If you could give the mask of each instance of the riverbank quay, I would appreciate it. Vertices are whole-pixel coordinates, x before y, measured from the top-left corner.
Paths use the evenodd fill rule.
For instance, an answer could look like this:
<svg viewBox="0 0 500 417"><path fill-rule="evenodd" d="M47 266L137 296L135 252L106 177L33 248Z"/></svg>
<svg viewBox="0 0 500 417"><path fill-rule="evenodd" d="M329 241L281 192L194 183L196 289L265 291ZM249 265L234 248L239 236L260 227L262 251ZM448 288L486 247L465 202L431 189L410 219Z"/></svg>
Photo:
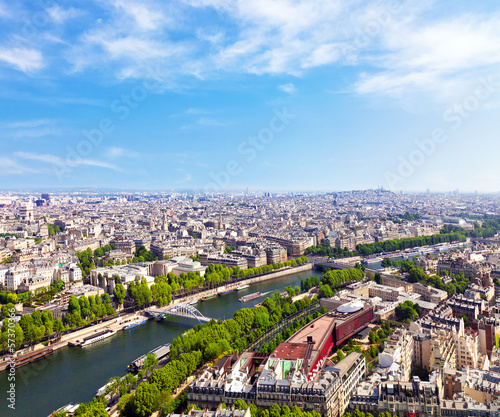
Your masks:
<svg viewBox="0 0 500 417"><path fill-rule="evenodd" d="M126 313L117 317L84 328L79 330L62 335L56 342L47 345L40 343L18 351L14 355L14 359L18 359L23 357L26 355L46 349L47 346L51 346L54 351L89 336L105 329L108 328L115 331L121 330L126 321L138 316L144 317L144 319L150 319L140 312L134 312L132 313ZM0 372L5 370L9 365L9 361L13 359L10 355L5 355L0 358Z"/></svg>
<svg viewBox="0 0 500 417"><path fill-rule="evenodd" d="M314 266L314 263L308 263L298 266L285 268L281 270L260 275L248 278L233 282L194 294L189 295L172 300L172 305L183 303L187 303L196 299L218 294L225 291L233 290L242 285L249 285L274 279L301 272L313 270Z"/></svg>

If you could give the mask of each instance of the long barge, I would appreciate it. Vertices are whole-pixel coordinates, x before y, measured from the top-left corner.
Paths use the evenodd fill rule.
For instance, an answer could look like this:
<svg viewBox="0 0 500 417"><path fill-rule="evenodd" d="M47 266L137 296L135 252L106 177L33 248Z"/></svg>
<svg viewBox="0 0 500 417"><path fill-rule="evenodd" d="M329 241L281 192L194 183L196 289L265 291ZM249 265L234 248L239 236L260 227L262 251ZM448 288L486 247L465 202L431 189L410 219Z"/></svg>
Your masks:
<svg viewBox="0 0 500 417"><path fill-rule="evenodd" d="M264 294L261 292L257 292L255 293L249 294L244 296L239 299L240 302L247 302L260 297Z"/></svg>
<svg viewBox="0 0 500 417"><path fill-rule="evenodd" d="M130 363L127 367L129 371L134 372L139 371L142 367L146 359L148 354L154 354L157 360L159 361L166 357L169 354L171 345L169 343L167 344L161 345L142 356Z"/></svg>
<svg viewBox="0 0 500 417"><path fill-rule="evenodd" d="M116 334L116 331L110 329L106 329L108 330L101 331L94 334L85 338L81 341L77 340L76 342L69 344L72 346L82 347L82 348L90 345L99 341L103 340Z"/></svg>
<svg viewBox="0 0 500 417"><path fill-rule="evenodd" d="M226 295L230 293L234 292L234 289L230 289L230 290L219 292L218 295L221 296Z"/></svg>
<svg viewBox="0 0 500 417"><path fill-rule="evenodd" d="M28 354L20 356L16 358L15 359L15 368L17 368L28 364L38 359L40 359L53 353L53 346L49 346L42 349L28 353Z"/></svg>

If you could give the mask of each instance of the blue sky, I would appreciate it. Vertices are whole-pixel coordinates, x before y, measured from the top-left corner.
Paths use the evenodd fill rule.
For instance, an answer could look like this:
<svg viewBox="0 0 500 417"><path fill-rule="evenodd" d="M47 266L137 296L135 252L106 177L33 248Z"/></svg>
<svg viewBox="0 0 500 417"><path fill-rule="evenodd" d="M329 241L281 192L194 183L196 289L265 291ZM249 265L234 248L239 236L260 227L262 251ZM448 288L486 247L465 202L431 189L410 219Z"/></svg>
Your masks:
<svg viewBox="0 0 500 417"><path fill-rule="evenodd" d="M296 190L327 191L383 187L393 190L424 190L499 191L500 57L500 9L495 1L453 1L219 0L156 1L152 0L66 1L43 0L10 2L0 0L0 188L116 187L126 189L197 189L209 191L256 190Z"/></svg>

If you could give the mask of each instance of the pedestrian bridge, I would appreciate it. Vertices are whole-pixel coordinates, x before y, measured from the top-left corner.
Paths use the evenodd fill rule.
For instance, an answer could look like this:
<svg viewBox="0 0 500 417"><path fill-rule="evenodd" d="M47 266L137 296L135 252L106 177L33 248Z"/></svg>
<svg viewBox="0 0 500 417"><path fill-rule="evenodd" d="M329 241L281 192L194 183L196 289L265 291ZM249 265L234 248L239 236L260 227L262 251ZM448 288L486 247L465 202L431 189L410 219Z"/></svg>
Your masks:
<svg viewBox="0 0 500 417"><path fill-rule="evenodd" d="M146 312L154 317L159 320L168 316L174 316L195 319L200 323L205 323L213 319L206 317L194 307L188 304L178 304L170 306L163 309L153 310L146 310Z"/></svg>

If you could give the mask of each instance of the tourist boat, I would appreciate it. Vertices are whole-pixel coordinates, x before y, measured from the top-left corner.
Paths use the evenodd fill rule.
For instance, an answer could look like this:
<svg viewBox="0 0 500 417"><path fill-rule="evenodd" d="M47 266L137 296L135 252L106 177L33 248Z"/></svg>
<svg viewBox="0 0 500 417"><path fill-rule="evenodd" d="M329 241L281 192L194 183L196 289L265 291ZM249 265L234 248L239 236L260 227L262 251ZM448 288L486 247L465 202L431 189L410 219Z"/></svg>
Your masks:
<svg viewBox="0 0 500 417"><path fill-rule="evenodd" d="M236 288L236 291L238 291L248 288L249 286L247 283L246 285L240 286Z"/></svg>
<svg viewBox="0 0 500 417"><path fill-rule="evenodd" d="M240 302L247 302L260 297L264 294L261 292L257 292L255 293L249 294L244 296L239 299Z"/></svg>
<svg viewBox="0 0 500 417"><path fill-rule="evenodd" d="M80 342L78 340L75 345L83 348L97 342L112 336L117 332L108 328L107 330L101 331L95 334L85 338Z"/></svg>

